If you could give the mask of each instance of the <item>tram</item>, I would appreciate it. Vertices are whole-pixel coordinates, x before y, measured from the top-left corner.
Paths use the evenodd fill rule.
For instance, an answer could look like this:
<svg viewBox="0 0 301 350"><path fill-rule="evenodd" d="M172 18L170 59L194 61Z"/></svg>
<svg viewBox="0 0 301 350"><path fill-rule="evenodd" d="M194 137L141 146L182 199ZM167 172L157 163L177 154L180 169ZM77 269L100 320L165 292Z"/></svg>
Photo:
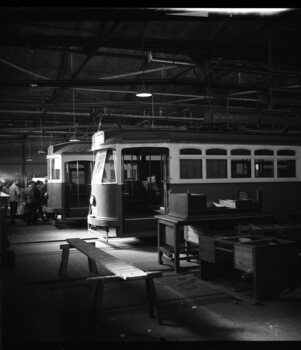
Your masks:
<svg viewBox="0 0 301 350"><path fill-rule="evenodd" d="M107 237L156 235L157 221L155 215L169 213L169 202L171 193L194 193L205 194L208 202L217 202L222 198L234 198L239 190L247 193L249 198L256 200L256 193L260 190L262 211L272 215L281 221L285 221L300 208L301 190L301 139L297 136L262 135L258 134L212 133L193 131L161 129L130 129L100 130L92 136L92 149L95 154L95 164L92 177L89 213L87 219L89 231L104 231Z"/></svg>
<svg viewBox="0 0 301 350"><path fill-rule="evenodd" d="M54 219L75 221L86 220L89 207L89 198L91 190L91 178L93 167L93 153L91 150L91 143L79 141L80 142L69 142L48 146L47 163L47 172L48 178L47 189L48 199L45 211Z"/></svg>

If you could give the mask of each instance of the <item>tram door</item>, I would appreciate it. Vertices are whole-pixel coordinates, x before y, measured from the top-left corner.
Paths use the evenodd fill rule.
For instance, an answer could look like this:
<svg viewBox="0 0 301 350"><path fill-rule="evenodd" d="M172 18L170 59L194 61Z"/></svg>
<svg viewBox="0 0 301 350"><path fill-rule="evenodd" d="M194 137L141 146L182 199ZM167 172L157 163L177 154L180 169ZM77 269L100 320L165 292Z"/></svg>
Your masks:
<svg viewBox="0 0 301 350"><path fill-rule="evenodd" d="M91 183L92 165L92 161L74 161L65 163L65 213L66 217L82 217L86 216L88 212L90 192L91 192Z"/></svg>
<svg viewBox="0 0 301 350"><path fill-rule="evenodd" d="M168 158L169 152L167 148L153 147L147 147L143 148L138 148L124 149L122 153L123 181L123 186L122 190L123 198L123 209L124 217L133 217L152 216L158 214L160 207L167 208L168 204L167 201L168 197L167 193L168 169Z"/></svg>

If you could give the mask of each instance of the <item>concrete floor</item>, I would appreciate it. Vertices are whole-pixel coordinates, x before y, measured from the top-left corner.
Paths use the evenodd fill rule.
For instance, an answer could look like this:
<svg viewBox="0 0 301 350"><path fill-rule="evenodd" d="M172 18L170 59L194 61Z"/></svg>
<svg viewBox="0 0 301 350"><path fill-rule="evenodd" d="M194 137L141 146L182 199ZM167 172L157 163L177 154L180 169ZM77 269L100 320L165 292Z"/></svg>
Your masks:
<svg viewBox="0 0 301 350"><path fill-rule="evenodd" d="M280 300L269 301L256 305L240 300L208 286L198 278L198 265L183 262L183 271L176 275L169 264L158 265L157 260L156 240L139 240L134 238L114 239L107 243L88 233L85 228L73 228L60 230L49 224L40 223L36 226L27 226L19 219L16 225L12 227L8 236L11 248L15 253L14 264L6 263L3 279L3 294L4 306L2 316L4 349L19 349L24 347L45 349L90 348L99 348L98 344L105 341L123 342L132 341L162 342L177 341L195 341L212 346L215 342L242 341L301 341L301 290L297 289L288 294ZM60 245L69 237L77 237L95 241L98 247L144 270L163 270L163 277L155 280L162 320L160 325L156 319L149 318L143 280L106 285L102 309L98 311L98 319L91 318L92 292L85 280L89 273L86 256L74 250L70 255L67 279L59 278L57 273L60 262Z"/></svg>

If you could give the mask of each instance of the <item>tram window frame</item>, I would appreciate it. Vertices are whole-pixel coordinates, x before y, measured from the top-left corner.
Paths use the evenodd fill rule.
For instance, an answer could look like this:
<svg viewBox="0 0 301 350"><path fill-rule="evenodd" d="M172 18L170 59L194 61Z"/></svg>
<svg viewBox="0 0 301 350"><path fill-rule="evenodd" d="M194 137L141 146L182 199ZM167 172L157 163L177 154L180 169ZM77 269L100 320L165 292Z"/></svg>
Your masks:
<svg viewBox="0 0 301 350"><path fill-rule="evenodd" d="M96 152L94 167L93 171L92 180L93 183L97 183L101 181L99 180L102 179L104 165L106 157L106 150L100 150Z"/></svg>
<svg viewBox="0 0 301 350"><path fill-rule="evenodd" d="M238 178L251 178L252 176L251 155L251 151L250 149L240 148L230 149L230 153L231 159L230 157L231 167L231 178L237 179Z"/></svg>
<svg viewBox="0 0 301 350"><path fill-rule="evenodd" d="M295 157L296 155L296 151L291 149L280 149L278 150L277 151L277 157Z"/></svg>
<svg viewBox="0 0 301 350"><path fill-rule="evenodd" d="M237 159L231 159L231 178L251 178L251 158L247 158L243 159L239 158Z"/></svg>
<svg viewBox="0 0 301 350"><path fill-rule="evenodd" d="M61 158L55 157L53 157L49 159L50 161L50 179L53 180L60 180L61 178Z"/></svg>
<svg viewBox="0 0 301 350"><path fill-rule="evenodd" d="M265 159L259 158L254 160L255 165L254 169L255 173L255 178L274 178L275 170L274 163L273 159Z"/></svg>
<svg viewBox="0 0 301 350"><path fill-rule="evenodd" d="M275 176L275 163L274 161L275 157L275 153L273 149L261 148L259 149L255 149L254 152L254 177L257 178L274 178Z"/></svg>
<svg viewBox="0 0 301 350"><path fill-rule="evenodd" d="M117 183L116 168L116 150L112 149L108 149L106 153L102 177L102 183L105 184L110 184Z"/></svg>
<svg viewBox="0 0 301 350"><path fill-rule="evenodd" d="M280 178L296 178L296 151L291 149L280 149L278 150L277 151L277 177Z"/></svg>
<svg viewBox="0 0 301 350"><path fill-rule="evenodd" d="M179 177L181 180L202 179L203 177L203 159L202 155L203 153L201 149L199 148L189 147L185 147L187 148L181 148L179 151Z"/></svg>
<svg viewBox="0 0 301 350"><path fill-rule="evenodd" d="M123 162L122 160L123 168L123 181L138 181L138 169L139 157L138 155L133 153L128 153L130 154L122 154L122 156ZM129 159L126 159L126 157L129 157Z"/></svg>
<svg viewBox="0 0 301 350"><path fill-rule="evenodd" d="M206 179L227 179L228 177L228 150L224 148L216 147L211 147L213 148L208 148L205 153L206 155Z"/></svg>
<svg viewBox="0 0 301 350"><path fill-rule="evenodd" d="M295 178L296 176L296 161L293 159L278 159L277 162L277 177L280 178ZM283 166L284 164L286 172L282 171L284 170L281 171L281 166Z"/></svg>
<svg viewBox="0 0 301 350"><path fill-rule="evenodd" d="M70 161L65 163L65 167L69 167L68 168L69 173L71 171L72 173L70 179L70 183L76 185L85 185L86 183L86 175L85 171L86 167L85 168L84 160L77 160L75 161ZM77 172L75 172L71 170L75 170Z"/></svg>

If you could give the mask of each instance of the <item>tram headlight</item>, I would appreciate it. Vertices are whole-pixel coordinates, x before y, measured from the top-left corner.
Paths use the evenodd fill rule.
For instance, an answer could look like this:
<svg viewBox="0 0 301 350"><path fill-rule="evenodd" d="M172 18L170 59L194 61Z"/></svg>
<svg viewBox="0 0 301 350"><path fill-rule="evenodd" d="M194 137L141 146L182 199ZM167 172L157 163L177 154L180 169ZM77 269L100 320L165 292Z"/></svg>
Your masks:
<svg viewBox="0 0 301 350"><path fill-rule="evenodd" d="M91 195L90 198L89 203L90 201L90 205L95 206L96 206L96 199L94 195Z"/></svg>

